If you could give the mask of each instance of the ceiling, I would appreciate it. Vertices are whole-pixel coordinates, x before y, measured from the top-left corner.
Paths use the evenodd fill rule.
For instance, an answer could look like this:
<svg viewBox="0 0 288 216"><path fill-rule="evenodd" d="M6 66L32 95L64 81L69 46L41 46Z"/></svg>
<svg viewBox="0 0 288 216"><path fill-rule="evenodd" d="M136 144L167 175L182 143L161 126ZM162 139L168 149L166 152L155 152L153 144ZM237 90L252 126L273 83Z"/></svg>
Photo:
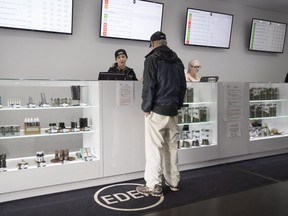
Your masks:
<svg viewBox="0 0 288 216"><path fill-rule="evenodd" d="M226 1L249 6L267 10L280 12L284 13L288 13L288 0L224 0L222 1Z"/></svg>

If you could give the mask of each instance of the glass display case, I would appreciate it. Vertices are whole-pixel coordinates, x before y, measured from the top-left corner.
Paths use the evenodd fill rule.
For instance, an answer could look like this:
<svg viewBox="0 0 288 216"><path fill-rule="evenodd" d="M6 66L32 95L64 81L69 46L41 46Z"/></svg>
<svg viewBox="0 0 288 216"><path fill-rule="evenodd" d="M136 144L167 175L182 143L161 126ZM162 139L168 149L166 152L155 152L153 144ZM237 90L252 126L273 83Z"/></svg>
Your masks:
<svg viewBox="0 0 288 216"><path fill-rule="evenodd" d="M99 102L97 97L98 85L97 81L57 80L28 80L0 79L0 149L0 177L3 184L0 186L0 195L9 192L79 181L87 179L96 178L102 176L101 163L99 128ZM90 174L81 175L84 169L93 167ZM17 178L21 178L22 186L17 185ZM62 172L66 174L60 177L57 173ZM31 179L38 179L31 183ZM75 176L78 171L79 176ZM69 169L70 165L73 169Z"/></svg>
<svg viewBox="0 0 288 216"><path fill-rule="evenodd" d="M250 136L250 141L257 140L261 140L271 138L283 137L287 136L288 130L287 119L288 121L288 85L284 83L250 83L249 100L250 98L250 114L249 118L250 122L250 128L249 132Z"/></svg>
<svg viewBox="0 0 288 216"><path fill-rule="evenodd" d="M198 154L198 156L192 157L196 160L202 160L206 157L198 158L201 154L200 152L207 154L208 159L209 157L209 152L211 149L213 153L210 158L216 158L220 155L215 151L217 144L217 83L203 83L187 82L187 89L184 101L184 105L178 113L179 139L178 145L179 153L179 164L192 162L190 154ZM191 151L195 152L187 153Z"/></svg>

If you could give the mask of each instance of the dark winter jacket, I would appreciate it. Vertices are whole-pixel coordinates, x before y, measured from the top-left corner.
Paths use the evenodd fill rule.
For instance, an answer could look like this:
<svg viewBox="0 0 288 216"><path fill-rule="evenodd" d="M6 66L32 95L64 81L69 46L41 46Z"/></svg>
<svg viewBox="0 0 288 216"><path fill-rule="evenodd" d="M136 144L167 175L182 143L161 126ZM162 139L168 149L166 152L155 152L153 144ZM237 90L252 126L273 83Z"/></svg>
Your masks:
<svg viewBox="0 0 288 216"><path fill-rule="evenodd" d="M124 74L124 80L136 80L136 81L138 80L135 73L133 69L126 66L125 67L123 70L121 70L117 67L117 63L116 62L114 66L109 68L108 72L111 73L119 73Z"/></svg>
<svg viewBox="0 0 288 216"><path fill-rule="evenodd" d="M152 111L161 115L170 116L175 116L178 114L178 110L182 107L186 90L186 80L184 70L184 66L182 62L178 57L176 53L171 50L168 46L163 45L153 49L146 57L144 64L143 83L142 98L143 102L141 107L144 112L148 112Z"/></svg>

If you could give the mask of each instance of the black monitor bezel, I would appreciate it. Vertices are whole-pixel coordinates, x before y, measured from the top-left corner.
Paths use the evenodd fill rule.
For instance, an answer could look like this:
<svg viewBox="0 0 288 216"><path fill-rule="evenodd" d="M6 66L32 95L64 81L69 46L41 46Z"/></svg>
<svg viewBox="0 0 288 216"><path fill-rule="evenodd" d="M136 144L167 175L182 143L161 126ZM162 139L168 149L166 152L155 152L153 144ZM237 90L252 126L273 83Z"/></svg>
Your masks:
<svg viewBox="0 0 288 216"><path fill-rule="evenodd" d="M121 81L125 80L125 78L124 74L119 73L103 72L99 72L98 76L98 80L103 81Z"/></svg>

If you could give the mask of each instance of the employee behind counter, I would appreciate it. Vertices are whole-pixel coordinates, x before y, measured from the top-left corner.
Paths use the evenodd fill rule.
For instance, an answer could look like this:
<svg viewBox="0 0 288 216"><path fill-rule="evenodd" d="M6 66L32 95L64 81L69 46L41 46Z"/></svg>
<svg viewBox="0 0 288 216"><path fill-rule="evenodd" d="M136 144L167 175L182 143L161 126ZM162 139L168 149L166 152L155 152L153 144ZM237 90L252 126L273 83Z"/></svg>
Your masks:
<svg viewBox="0 0 288 216"><path fill-rule="evenodd" d="M126 66L126 62L128 58L128 56L125 50L123 49L117 49L115 53L115 60L116 62L109 68L108 73L119 73L124 74L124 80L138 80L135 73L133 69Z"/></svg>

